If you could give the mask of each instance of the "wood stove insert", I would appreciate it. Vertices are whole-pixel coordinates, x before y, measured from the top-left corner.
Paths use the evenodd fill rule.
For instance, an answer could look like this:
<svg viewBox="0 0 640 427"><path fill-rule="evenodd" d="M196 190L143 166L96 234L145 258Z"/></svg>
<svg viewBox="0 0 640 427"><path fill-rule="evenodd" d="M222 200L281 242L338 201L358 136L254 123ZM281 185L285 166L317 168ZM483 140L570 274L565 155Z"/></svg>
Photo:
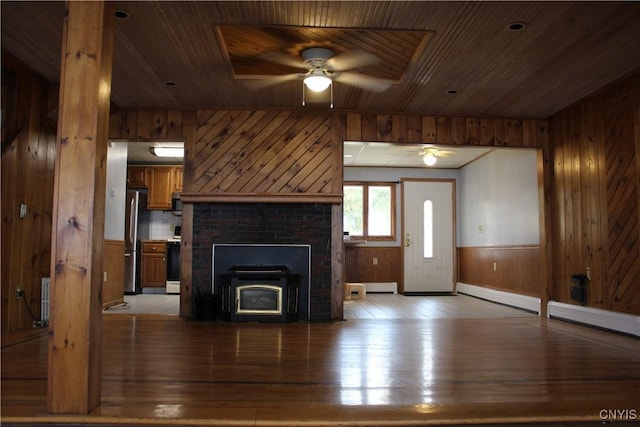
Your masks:
<svg viewBox="0 0 640 427"><path fill-rule="evenodd" d="M225 276L226 280L222 290L222 314L231 321L287 322L297 319L298 309L299 288L297 275L291 274L286 266L233 266Z"/></svg>

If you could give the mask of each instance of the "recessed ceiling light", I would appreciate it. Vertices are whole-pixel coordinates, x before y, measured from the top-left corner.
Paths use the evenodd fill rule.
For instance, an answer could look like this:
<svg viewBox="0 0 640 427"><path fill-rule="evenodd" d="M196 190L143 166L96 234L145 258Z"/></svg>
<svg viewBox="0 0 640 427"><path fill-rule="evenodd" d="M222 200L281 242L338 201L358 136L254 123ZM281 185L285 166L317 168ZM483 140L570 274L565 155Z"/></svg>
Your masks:
<svg viewBox="0 0 640 427"><path fill-rule="evenodd" d="M129 18L129 14L127 11L123 10L116 10L115 13L115 17L119 19L127 19Z"/></svg>
<svg viewBox="0 0 640 427"><path fill-rule="evenodd" d="M509 23L508 29L512 31L520 31L526 28L526 24L523 22L514 22L510 24Z"/></svg>

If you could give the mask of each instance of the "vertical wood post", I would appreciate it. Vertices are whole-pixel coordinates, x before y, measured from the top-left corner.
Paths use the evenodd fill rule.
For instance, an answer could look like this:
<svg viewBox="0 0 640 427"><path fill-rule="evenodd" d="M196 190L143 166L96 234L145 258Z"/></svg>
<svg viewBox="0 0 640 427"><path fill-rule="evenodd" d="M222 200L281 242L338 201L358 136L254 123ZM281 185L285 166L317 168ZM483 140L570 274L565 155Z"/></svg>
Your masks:
<svg viewBox="0 0 640 427"><path fill-rule="evenodd" d="M63 35L58 128L56 147L52 233L52 295L49 334L49 352L47 406L49 413L65 413L86 414L99 405L101 396L102 307L103 255L107 146L114 24L113 2L67 1Z"/></svg>

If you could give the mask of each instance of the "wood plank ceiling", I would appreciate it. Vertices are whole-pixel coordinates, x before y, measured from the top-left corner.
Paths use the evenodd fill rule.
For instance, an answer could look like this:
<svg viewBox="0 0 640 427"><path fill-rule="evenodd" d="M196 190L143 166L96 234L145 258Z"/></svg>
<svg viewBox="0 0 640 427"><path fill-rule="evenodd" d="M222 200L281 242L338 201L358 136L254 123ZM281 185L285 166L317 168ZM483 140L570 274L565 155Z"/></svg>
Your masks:
<svg viewBox="0 0 640 427"><path fill-rule="evenodd" d="M260 53L275 51L297 60L302 46L328 46L340 54L372 54L377 60L366 65L353 64L353 71L391 79L396 83L380 93L337 82L334 86L335 111L382 112L475 117L546 118L590 93L640 68L640 2L524 2L266 1L133 1L116 3L129 17L117 19L113 75L112 102L123 109L233 108L282 109L329 109L328 101L301 106L302 86L298 78L266 85L264 76L288 72L261 58ZM58 82L64 2L2 2L2 47L49 80ZM524 30L509 30L510 23L524 22ZM245 73L259 74L248 80Z"/></svg>

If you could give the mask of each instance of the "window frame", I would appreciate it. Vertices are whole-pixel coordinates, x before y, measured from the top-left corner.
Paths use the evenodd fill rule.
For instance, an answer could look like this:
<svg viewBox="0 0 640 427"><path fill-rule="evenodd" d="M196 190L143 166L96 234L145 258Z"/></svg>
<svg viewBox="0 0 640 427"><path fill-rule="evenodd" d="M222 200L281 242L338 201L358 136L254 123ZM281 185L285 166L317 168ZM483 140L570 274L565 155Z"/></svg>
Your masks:
<svg viewBox="0 0 640 427"><path fill-rule="evenodd" d="M350 235L350 238L355 239L361 239L369 241L395 241L397 237L396 234L396 208L397 204L396 195L396 183L392 182L364 181L345 181L343 184L343 194L345 186L361 186L363 190L363 235ZM382 187L389 188L390 192L390 218L391 234L388 236L369 236L369 187Z"/></svg>

